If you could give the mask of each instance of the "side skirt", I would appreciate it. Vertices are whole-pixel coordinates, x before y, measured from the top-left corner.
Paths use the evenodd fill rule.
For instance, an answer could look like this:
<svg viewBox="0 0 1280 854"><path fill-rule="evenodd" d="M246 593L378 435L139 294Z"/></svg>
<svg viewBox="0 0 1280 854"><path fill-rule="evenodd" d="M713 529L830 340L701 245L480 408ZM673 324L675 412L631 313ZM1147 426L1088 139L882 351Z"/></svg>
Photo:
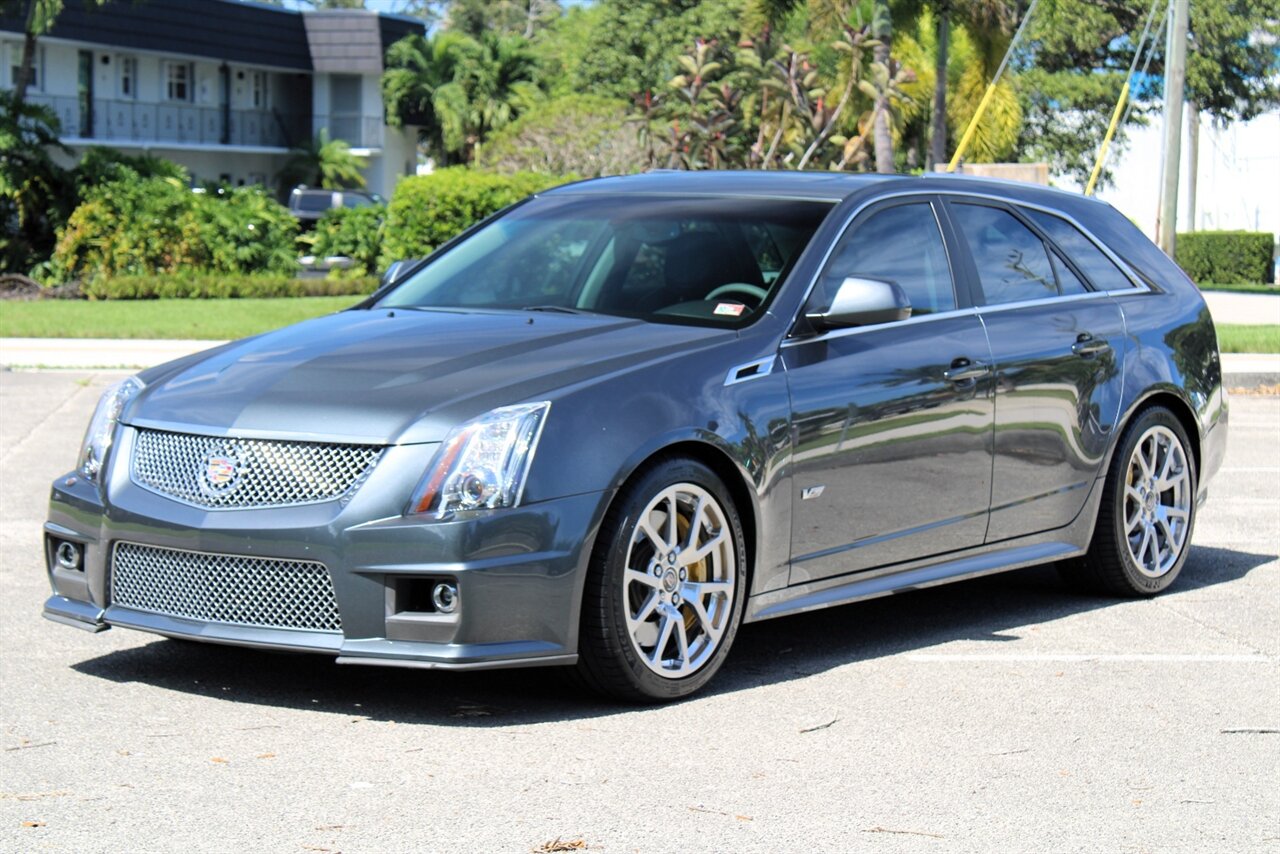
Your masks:
<svg viewBox="0 0 1280 854"><path fill-rule="evenodd" d="M1083 507L1073 522L1062 528L1002 542L985 544L937 558L918 560L888 569L869 570L848 576L838 576L752 596L748 601L744 622L754 622L938 585L1060 560L1083 554L1091 538L1104 483L1104 477L1095 480Z"/></svg>

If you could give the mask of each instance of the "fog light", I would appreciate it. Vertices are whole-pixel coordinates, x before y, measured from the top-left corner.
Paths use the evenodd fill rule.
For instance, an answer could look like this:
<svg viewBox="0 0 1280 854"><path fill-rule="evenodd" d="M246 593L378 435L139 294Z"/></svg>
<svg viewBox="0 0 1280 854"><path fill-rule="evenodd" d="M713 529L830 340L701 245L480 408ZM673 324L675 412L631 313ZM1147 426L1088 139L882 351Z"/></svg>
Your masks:
<svg viewBox="0 0 1280 854"><path fill-rule="evenodd" d="M67 570L80 571L82 567L82 553L80 547L74 543L67 541L61 541L57 547L55 557L58 566Z"/></svg>
<svg viewBox="0 0 1280 854"><path fill-rule="evenodd" d="M435 586L432 592L432 600L438 612L449 614L453 613L457 610L459 603L458 589L454 585L447 583L440 583Z"/></svg>

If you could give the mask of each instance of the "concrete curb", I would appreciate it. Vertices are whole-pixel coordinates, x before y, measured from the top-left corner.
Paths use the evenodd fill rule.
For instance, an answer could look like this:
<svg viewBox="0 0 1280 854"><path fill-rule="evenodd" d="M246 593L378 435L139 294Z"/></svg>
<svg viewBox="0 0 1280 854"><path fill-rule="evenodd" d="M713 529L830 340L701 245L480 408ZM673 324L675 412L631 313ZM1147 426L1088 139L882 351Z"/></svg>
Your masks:
<svg viewBox="0 0 1280 854"><path fill-rule="evenodd" d="M38 339L0 338L0 368L22 370L135 370L145 368L221 345L224 341L183 340ZM1259 387L1280 385L1280 354L1223 354L1224 384L1229 388L1255 389Z"/></svg>
<svg viewBox="0 0 1280 854"><path fill-rule="evenodd" d="M1224 385L1229 389L1255 389L1260 387L1280 385L1280 354L1222 354Z"/></svg>

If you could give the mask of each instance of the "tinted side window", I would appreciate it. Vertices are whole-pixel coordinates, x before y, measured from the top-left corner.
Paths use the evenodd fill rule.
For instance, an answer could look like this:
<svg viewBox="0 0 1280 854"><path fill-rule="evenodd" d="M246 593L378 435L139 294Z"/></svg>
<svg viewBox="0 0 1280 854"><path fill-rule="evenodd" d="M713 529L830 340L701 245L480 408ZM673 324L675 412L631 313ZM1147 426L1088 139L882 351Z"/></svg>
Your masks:
<svg viewBox="0 0 1280 854"><path fill-rule="evenodd" d="M1058 295L1056 279L1044 243L1039 237L1007 211L985 206L960 203L953 206L959 228L970 249L987 305L991 305L1040 299Z"/></svg>
<svg viewBox="0 0 1280 854"><path fill-rule="evenodd" d="M1062 218L1041 211L1029 210L1023 211L1072 259L1097 290L1112 290L1133 287L1133 283L1096 245L1074 226Z"/></svg>
<svg viewBox="0 0 1280 854"><path fill-rule="evenodd" d="M1052 253L1053 264L1057 277L1060 293L1064 295L1080 294L1087 293L1089 289L1072 270L1059 253L1055 249Z"/></svg>
<svg viewBox="0 0 1280 854"><path fill-rule="evenodd" d="M902 288L911 303L913 316L951 310L957 307L945 248L935 215L929 203L913 203L892 207L876 212L842 236L821 279L823 306L829 306L841 282L847 277L858 276L894 281Z"/></svg>

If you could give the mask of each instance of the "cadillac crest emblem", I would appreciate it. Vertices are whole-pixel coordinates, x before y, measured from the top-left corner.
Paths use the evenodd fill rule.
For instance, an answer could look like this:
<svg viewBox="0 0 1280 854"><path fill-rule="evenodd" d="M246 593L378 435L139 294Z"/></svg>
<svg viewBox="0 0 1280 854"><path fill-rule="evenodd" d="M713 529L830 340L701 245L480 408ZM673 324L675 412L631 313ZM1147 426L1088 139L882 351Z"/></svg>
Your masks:
<svg viewBox="0 0 1280 854"><path fill-rule="evenodd" d="M217 496L229 494L237 487L241 466L241 462L234 448L224 447L213 447L204 455L199 480L199 486L206 495Z"/></svg>

